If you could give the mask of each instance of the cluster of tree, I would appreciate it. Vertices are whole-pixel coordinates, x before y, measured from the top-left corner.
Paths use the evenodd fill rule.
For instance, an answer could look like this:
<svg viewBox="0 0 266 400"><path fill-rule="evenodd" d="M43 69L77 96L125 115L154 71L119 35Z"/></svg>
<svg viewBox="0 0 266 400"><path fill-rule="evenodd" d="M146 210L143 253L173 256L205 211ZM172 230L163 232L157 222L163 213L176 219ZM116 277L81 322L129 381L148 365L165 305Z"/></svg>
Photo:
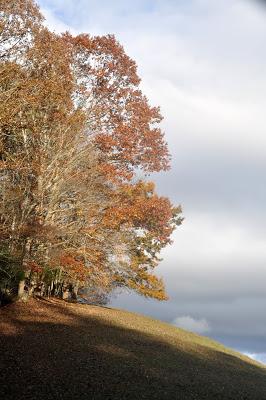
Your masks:
<svg viewBox="0 0 266 400"><path fill-rule="evenodd" d="M49 31L43 24L43 18L33 0L0 0L0 291L2 295L28 296L35 292L42 295L68 296L69 291L74 299L78 293L85 297L97 292L102 299L116 287L128 287L143 295L159 299L166 299L163 281L154 275L153 271L159 261L159 251L169 243L171 233L182 220L180 207L173 207L169 200L156 194L153 183L138 178L141 170L145 174L156 171L166 170L169 166L169 154L159 124L161 120L159 109L150 106L140 90L135 62L128 57L114 36L91 37L85 33L74 37L67 33L59 35Z"/></svg>

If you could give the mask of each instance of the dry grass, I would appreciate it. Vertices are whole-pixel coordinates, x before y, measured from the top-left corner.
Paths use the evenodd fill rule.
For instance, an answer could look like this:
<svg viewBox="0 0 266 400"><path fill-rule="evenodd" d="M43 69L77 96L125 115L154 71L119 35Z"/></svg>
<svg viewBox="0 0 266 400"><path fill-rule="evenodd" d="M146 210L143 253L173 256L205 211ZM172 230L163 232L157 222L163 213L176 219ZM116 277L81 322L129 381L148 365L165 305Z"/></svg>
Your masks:
<svg viewBox="0 0 266 400"><path fill-rule="evenodd" d="M101 307L73 304L55 300L31 300L28 304L18 303L7 306L0 310L0 398L6 400L41 399L165 399L266 400L266 370L262 365L211 340L182 330L155 320L123 311Z"/></svg>

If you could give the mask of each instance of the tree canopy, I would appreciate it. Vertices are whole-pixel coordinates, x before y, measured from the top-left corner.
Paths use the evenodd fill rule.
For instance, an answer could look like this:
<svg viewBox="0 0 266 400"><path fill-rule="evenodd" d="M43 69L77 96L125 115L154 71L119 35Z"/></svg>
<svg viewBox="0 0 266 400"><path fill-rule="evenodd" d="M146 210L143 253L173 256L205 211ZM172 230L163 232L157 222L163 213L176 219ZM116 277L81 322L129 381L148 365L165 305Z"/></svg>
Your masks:
<svg viewBox="0 0 266 400"><path fill-rule="evenodd" d="M169 169L169 151L159 124L162 119L159 108L150 106L148 100L140 91L136 65L125 53L123 48L112 35L93 37L85 33L74 37L67 32L59 35L49 31L43 24L43 19L37 6L32 0L0 0L0 286L0 292L5 295L28 296L32 294L64 296L70 291L74 299L78 294L85 297L96 291L104 297L116 287L128 287L143 295L163 300L167 298L162 280L156 277L153 269L158 265L160 250L171 242L170 237L175 227L182 222L180 206L174 207L168 198L157 196L153 183L139 177L141 171L146 175Z"/></svg>

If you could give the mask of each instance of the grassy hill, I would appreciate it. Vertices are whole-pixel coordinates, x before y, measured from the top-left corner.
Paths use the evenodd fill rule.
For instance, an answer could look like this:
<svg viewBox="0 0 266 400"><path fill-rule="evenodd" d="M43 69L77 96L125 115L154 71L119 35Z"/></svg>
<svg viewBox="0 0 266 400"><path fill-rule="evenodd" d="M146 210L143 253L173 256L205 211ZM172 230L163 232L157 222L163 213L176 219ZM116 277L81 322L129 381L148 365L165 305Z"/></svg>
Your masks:
<svg viewBox="0 0 266 400"><path fill-rule="evenodd" d="M256 400L266 400L266 368L252 360L228 349L212 340L193 334L158 321L135 314L115 309L67 303L59 300L32 300L28 304L21 303L12 304L0 309L0 399L13 400L34 399L38 400L77 399L167 399Z"/></svg>

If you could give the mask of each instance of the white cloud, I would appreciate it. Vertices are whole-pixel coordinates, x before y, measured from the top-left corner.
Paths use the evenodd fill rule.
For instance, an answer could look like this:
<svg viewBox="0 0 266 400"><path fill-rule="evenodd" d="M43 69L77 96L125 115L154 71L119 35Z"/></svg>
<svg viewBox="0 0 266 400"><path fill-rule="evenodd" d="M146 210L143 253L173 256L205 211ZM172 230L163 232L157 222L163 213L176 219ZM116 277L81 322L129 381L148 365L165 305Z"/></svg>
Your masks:
<svg viewBox="0 0 266 400"><path fill-rule="evenodd" d="M73 32L84 31L94 34L115 33L128 52L137 62L145 91L154 104L160 104L166 118L165 125L174 158L179 156L188 143L191 149L214 151L228 150L243 154L245 158L264 159L264 146L266 142L264 131L264 121L266 80L263 66L266 62L266 57L262 51L266 34L265 18L262 12L246 0L230 0L224 1L202 0L182 2L156 1L154 7L148 13L150 1L139 2L133 6L128 2L119 1L101 2L79 0L75 1L41 0L41 4L50 27L56 30L72 29Z"/></svg>
<svg viewBox="0 0 266 400"><path fill-rule="evenodd" d="M57 33L62 33L68 31L72 33L74 35L78 34L78 32L70 26L65 23L54 16L53 12L50 10L46 8L41 8L41 12L42 14L45 18L45 25L51 30Z"/></svg>
<svg viewBox="0 0 266 400"><path fill-rule="evenodd" d="M205 319L196 319L189 316L183 316L179 317L176 317L171 323L178 327L192 332L201 334L205 333L210 332L211 329L209 324L207 320Z"/></svg>
<svg viewBox="0 0 266 400"><path fill-rule="evenodd" d="M264 364L266 364L266 353L252 353L244 352L246 353L242 353L249 357Z"/></svg>

